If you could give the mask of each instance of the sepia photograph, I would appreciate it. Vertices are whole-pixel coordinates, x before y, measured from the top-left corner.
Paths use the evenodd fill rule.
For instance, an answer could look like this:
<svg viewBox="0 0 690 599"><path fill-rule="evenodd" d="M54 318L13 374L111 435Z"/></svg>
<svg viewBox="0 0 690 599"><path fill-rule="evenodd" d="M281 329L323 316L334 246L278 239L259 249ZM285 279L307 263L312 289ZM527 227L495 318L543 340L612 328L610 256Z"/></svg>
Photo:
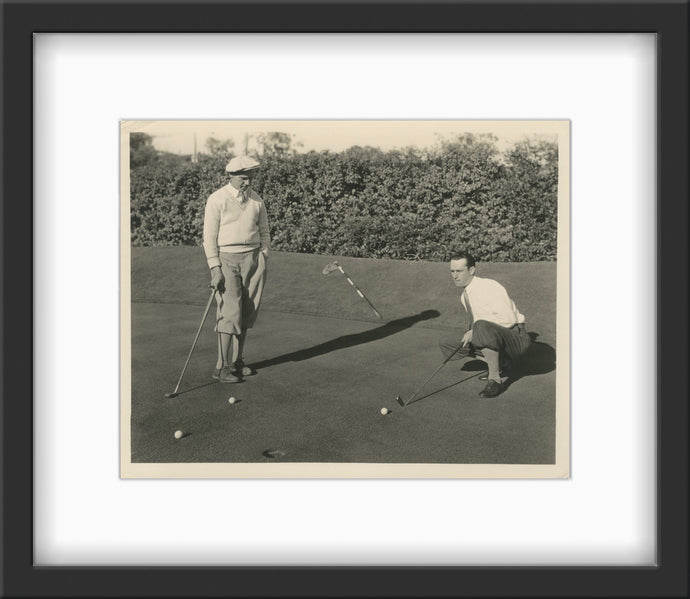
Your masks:
<svg viewBox="0 0 690 599"><path fill-rule="evenodd" d="M129 121L121 121L121 474L122 478L565 478L569 476L569 121Z"/></svg>

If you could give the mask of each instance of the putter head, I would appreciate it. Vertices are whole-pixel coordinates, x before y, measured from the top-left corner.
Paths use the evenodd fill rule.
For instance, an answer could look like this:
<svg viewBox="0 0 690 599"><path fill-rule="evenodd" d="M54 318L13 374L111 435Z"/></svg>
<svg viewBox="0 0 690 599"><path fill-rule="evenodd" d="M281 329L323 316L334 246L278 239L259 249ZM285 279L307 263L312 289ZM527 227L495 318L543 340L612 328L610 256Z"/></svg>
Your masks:
<svg viewBox="0 0 690 599"><path fill-rule="evenodd" d="M335 270L337 270L339 265L337 261L333 261L324 267L322 271L322 274L327 275L334 271Z"/></svg>
<svg viewBox="0 0 690 599"><path fill-rule="evenodd" d="M401 407L405 407L405 403L403 401L400 396L396 396L396 400Z"/></svg>
<svg viewBox="0 0 690 599"><path fill-rule="evenodd" d="M175 393L166 393L165 396L167 398L173 398L177 396L179 394Z"/></svg>

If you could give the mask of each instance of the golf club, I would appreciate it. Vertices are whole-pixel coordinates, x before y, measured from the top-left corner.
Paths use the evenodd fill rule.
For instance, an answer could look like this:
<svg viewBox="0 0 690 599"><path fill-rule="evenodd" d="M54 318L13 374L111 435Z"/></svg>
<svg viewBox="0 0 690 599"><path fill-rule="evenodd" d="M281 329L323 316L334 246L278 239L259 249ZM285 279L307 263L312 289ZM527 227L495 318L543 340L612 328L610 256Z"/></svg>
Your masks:
<svg viewBox="0 0 690 599"><path fill-rule="evenodd" d="M453 351L431 375L424 382L406 402L401 399L400 396L396 396L396 400L402 407L406 407L418 394L421 390L445 365L457 352L464 348L462 344ZM482 356L481 352L477 350L472 350L467 352L467 357Z"/></svg>
<svg viewBox="0 0 690 599"><path fill-rule="evenodd" d="M210 296L205 309L201 323L198 329L192 345L174 391L170 393L165 394L165 398L172 398L177 396L181 382L185 373L191 357L206 319L209 313L215 293L215 289L212 289Z"/></svg>
<svg viewBox="0 0 690 599"><path fill-rule="evenodd" d="M345 272L341 266L339 265L337 261L334 261L325 266L321 274L327 275L335 270L339 270L345 277L349 283L356 291L359 296L366 302L380 320L382 317L373 305L366 297L363 293L347 274Z"/></svg>

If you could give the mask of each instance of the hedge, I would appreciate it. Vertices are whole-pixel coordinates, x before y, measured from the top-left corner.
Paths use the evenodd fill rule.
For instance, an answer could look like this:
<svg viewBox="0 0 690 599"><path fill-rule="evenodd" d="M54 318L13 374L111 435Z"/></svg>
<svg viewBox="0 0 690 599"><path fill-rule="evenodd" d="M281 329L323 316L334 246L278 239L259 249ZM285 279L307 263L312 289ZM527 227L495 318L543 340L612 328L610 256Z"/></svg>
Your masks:
<svg viewBox="0 0 690 599"><path fill-rule="evenodd" d="M285 251L374 258L444 260L451 245L469 248L484 262L556 260L558 160L557 144L542 140L524 140L500 153L494 137L464 135L430 150L407 149L386 152L373 148L355 147L340 153L322 152L282 155L267 154L261 157L262 166L253 187L264 199L268 211L273 248ZM226 156L202 156L200 162L152 162L131 170L131 241L136 246L201 245L204 205L209 195L227 182Z"/></svg>

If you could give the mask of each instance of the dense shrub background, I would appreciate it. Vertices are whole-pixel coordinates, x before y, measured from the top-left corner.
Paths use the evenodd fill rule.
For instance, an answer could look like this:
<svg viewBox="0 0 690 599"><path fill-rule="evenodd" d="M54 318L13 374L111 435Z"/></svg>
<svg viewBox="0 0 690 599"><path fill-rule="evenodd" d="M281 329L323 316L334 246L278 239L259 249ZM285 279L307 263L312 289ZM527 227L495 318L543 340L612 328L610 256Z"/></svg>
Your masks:
<svg viewBox="0 0 690 599"><path fill-rule="evenodd" d="M373 148L354 147L342 152L265 152L260 158L262 166L254 183L255 190L264 198L268 212L274 249L285 251L374 258L444 260L449 246L467 247L482 261L539 261L556 259L558 159L556 143L526 138L500 153L496 137L465 135L443 142L431 150L412 148L386 152ZM227 153L201 157L197 163L184 159L146 157L131 165L131 223L133 246L201 245L204 205L208 196L227 182Z"/></svg>

